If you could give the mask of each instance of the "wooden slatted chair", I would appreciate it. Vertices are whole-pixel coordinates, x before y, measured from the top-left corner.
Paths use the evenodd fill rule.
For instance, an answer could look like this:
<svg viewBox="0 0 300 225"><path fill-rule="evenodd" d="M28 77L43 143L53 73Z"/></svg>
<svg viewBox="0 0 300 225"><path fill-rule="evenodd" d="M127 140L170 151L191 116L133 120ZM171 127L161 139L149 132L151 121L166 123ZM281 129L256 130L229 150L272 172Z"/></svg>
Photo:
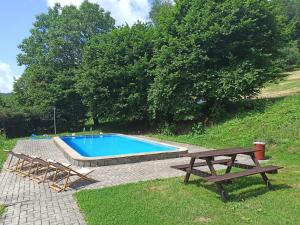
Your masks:
<svg viewBox="0 0 300 225"><path fill-rule="evenodd" d="M30 156L22 153L21 152L18 156L22 162L20 164L16 169L15 172L19 175L24 176L22 177L29 176L34 170L34 168L37 164L38 163L33 160L38 157L34 156Z"/></svg>
<svg viewBox="0 0 300 225"><path fill-rule="evenodd" d="M49 186L53 189L59 192L64 191L69 187L74 184L84 180L91 182L95 182L95 180L87 176L92 173L94 170L89 169L85 168L82 168L78 170L75 170L70 167L66 167L66 166L58 162L53 161L53 162L49 163L54 167L55 167L55 173ZM70 181L71 176L76 176L78 177L75 181Z"/></svg>
<svg viewBox="0 0 300 225"><path fill-rule="evenodd" d="M31 172L34 166L33 159L37 156L30 156L22 153L14 152L10 152L11 157L7 168L5 169L10 172L15 172L20 175L25 176L29 175ZM17 162L13 164L13 162L12 164L14 158L16 158Z"/></svg>
<svg viewBox="0 0 300 225"><path fill-rule="evenodd" d="M54 166L52 166L51 162L54 162L54 160L48 159L49 160L44 160L38 157L37 157L33 159L33 160L36 166L34 172L30 175L32 180L33 180L39 183L44 182L48 179L47 178L48 174L56 169ZM69 167L72 165L68 163L60 163L63 165L67 167Z"/></svg>
<svg viewBox="0 0 300 225"><path fill-rule="evenodd" d="M13 151L9 152L10 158L9 164L8 165L6 169L7 171L12 172L16 171L17 169L21 164L23 160L18 156L21 156L21 153L15 152L11 152ZM15 164L14 161L13 163L14 159L18 161Z"/></svg>

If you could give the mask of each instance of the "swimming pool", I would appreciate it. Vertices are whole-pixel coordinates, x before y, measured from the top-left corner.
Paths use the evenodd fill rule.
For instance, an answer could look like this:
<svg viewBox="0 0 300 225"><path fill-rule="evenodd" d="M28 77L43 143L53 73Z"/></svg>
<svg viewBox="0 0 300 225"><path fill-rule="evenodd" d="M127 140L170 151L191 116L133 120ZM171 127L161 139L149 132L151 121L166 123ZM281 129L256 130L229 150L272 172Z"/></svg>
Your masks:
<svg viewBox="0 0 300 225"><path fill-rule="evenodd" d="M109 135L86 136L70 137L61 137L61 139L75 150L81 155L86 157L109 156L113 156L138 153L155 152L174 150L176 149L176 147L164 145L159 144L130 137L122 135L114 135L109 134Z"/></svg>
<svg viewBox="0 0 300 225"><path fill-rule="evenodd" d="M54 141L59 148L63 151L69 160L76 165L83 166L96 166L111 165L144 161L178 157L180 153L185 153L188 149L154 141L151 141L126 135L118 134L102 134L104 135L82 136L69 136L55 137Z"/></svg>

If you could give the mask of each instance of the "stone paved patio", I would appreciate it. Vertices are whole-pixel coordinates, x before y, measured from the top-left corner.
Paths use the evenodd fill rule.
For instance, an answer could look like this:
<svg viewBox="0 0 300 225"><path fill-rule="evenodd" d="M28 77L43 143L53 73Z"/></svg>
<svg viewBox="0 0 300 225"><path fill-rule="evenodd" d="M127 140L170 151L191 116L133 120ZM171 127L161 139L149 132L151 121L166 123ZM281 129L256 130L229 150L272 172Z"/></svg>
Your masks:
<svg viewBox="0 0 300 225"><path fill-rule="evenodd" d="M0 204L4 204L8 206L0 222L2 224L18 224L22 225L37 224L86 224L73 196L74 193L82 189L89 189L106 187L121 184L149 180L154 179L165 178L183 175L183 172L170 168L170 166L182 163L187 163L189 159L184 158L172 159L152 161L138 163L92 168L95 169L92 177L98 181L92 184L76 187L60 194L51 190L46 183L37 184L27 177L24 178L8 172L4 168L0 175ZM62 153L55 145L52 140L21 140L17 144L13 151L39 156L45 159L49 158L63 162L68 162ZM191 151L202 151L206 149L184 144L168 142L180 146L186 147ZM247 162L249 159L239 157L239 161ZM7 164L7 161L3 167L5 168Z"/></svg>

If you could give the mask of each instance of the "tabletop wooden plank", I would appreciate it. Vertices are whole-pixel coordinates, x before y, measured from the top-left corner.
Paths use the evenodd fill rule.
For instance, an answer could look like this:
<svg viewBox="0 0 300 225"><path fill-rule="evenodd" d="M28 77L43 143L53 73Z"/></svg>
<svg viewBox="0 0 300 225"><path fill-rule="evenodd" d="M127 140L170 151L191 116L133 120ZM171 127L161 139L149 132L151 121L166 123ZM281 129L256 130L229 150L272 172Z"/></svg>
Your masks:
<svg viewBox="0 0 300 225"><path fill-rule="evenodd" d="M183 154L180 156L184 157L188 157L203 158L219 156L229 156L239 154L244 154L251 153L255 152L255 150L251 148L246 149L244 148L228 148L226 149L212 150L200 152L195 153L191 153Z"/></svg>
<svg viewBox="0 0 300 225"><path fill-rule="evenodd" d="M231 159L224 159L220 160L214 160L213 159L212 164L216 165L214 164L227 165L230 161L231 163ZM184 171L191 166L189 165L191 164L183 164L179 165L175 165L170 167L172 168L181 170L185 170ZM201 162L194 163L194 166L192 167L196 167L207 166L207 162L205 161Z"/></svg>

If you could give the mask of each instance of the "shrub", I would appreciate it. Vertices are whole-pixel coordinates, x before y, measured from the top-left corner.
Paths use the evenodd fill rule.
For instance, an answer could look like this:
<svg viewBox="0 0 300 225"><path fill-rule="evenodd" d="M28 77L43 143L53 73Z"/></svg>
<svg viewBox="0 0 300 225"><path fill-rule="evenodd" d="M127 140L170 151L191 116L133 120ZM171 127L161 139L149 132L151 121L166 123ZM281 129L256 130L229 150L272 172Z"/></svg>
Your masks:
<svg viewBox="0 0 300 225"><path fill-rule="evenodd" d="M32 112L13 112L9 110L1 110L0 115L0 128L2 128L6 137L9 138L21 137L28 136L34 133L35 134L43 134L53 132L53 124L52 119L47 118L43 118L43 116L38 113Z"/></svg>
<svg viewBox="0 0 300 225"><path fill-rule="evenodd" d="M205 133L205 127L203 123L201 122L197 123L195 123L192 128L192 133L197 135L201 135Z"/></svg>
<svg viewBox="0 0 300 225"><path fill-rule="evenodd" d="M298 46L297 41L291 41L289 44L280 50L282 55L281 63L283 64L284 69L289 70L295 69L296 68L300 66L300 52Z"/></svg>
<svg viewBox="0 0 300 225"><path fill-rule="evenodd" d="M163 124L159 125L158 129L158 133L165 135L172 135L176 134L176 124L167 122L164 122L166 123L161 123Z"/></svg>

